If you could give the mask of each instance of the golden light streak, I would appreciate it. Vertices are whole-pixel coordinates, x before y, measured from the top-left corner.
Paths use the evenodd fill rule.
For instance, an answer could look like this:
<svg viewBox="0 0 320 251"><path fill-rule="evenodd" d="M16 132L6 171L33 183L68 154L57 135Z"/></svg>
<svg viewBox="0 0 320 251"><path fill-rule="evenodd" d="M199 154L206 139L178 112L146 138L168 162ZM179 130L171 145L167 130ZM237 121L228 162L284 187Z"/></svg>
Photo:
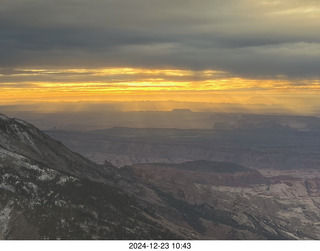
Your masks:
<svg viewBox="0 0 320 251"><path fill-rule="evenodd" d="M23 69L19 68L18 71L31 72L35 74L61 74L65 73L72 74L89 74L98 76L115 75L136 75L140 74L147 75L156 75L179 76L191 76L194 74L193 71L187 70L165 69L153 69L131 68L120 68L88 69L60 69L56 70L44 69L29 69L27 68ZM214 73L214 71L205 71L207 72ZM20 75L23 73L19 73L15 75ZM215 72L218 73L218 71Z"/></svg>
<svg viewBox="0 0 320 251"><path fill-rule="evenodd" d="M41 101L71 102L82 101L137 101L141 100L162 101L170 100L200 102L226 103L239 102L244 104L252 102L250 98L254 96L269 97L258 101L270 104L277 102L271 97L285 95L299 95L304 94L309 95L320 94L320 80L291 80L284 76L277 76L273 79L249 79L232 76L226 72L213 70L195 71L175 69L152 69L130 68L106 68L102 69L16 69L10 74L0 76L0 103L8 102L15 103L26 101L36 102Z"/></svg>

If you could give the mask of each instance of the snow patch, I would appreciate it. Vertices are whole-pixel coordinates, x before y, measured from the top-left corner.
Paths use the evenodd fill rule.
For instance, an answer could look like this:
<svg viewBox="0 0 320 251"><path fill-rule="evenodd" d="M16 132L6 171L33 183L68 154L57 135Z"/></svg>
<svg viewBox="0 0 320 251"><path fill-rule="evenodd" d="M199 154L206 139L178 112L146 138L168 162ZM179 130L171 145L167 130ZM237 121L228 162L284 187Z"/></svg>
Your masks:
<svg viewBox="0 0 320 251"><path fill-rule="evenodd" d="M3 190L9 191L13 193L15 193L15 188L13 186L6 184L0 184L0 189L5 189Z"/></svg>
<svg viewBox="0 0 320 251"><path fill-rule="evenodd" d="M0 148L0 162L2 158L4 160L8 158L12 158L12 162L17 166L19 167L26 168L26 169L36 171L39 175L36 179L43 181L49 180L53 180L59 173L57 171L49 169L41 168L38 165L29 163L30 161L25 157L16 153L7 150L2 148Z"/></svg>
<svg viewBox="0 0 320 251"><path fill-rule="evenodd" d="M0 210L0 235L3 237L5 237L8 230L8 228L10 220L10 214L12 210L9 206L7 206Z"/></svg>
<svg viewBox="0 0 320 251"><path fill-rule="evenodd" d="M0 158L9 157L7 156L20 160L28 160L23 156L21 155L7 150L3 148L0 148Z"/></svg>
<svg viewBox="0 0 320 251"><path fill-rule="evenodd" d="M41 152L37 147L34 142L34 141L26 131L22 131L18 128L16 124L13 125L13 126L16 131L17 134L21 141L30 146L31 146L32 149L36 151L36 152L41 154Z"/></svg>
<svg viewBox="0 0 320 251"><path fill-rule="evenodd" d="M78 180L78 179L73 177L67 176L61 176L58 182L57 183L57 184L62 185L66 183L67 182L74 182Z"/></svg>
<svg viewBox="0 0 320 251"><path fill-rule="evenodd" d="M5 121L9 120L9 118L3 114L0 114L0 119L5 120Z"/></svg>
<svg viewBox="0 0 320 251"><path fill-rule="evenodd" d="M56 200L54 203L55 205L59 207L63 207L67 205L67 202L66 202L62 200Z"/></svg>
<svg viewBox="0 0 320 251"><path fill-rule="evenodd" d="M32 170L39 172L40 172L43 170L41 169L36 165L31 164L27 162L23 162L18 164L20 164L20 165L27 169Z"/></svg>
<svg viewBox="0 0 320 251"><path fill-rule="evenodd" d="M43 181L49 181L54 179L58 174L59 173L53 170L45 169L47 170L41 170L40 172L40 176L37 177L38 180Z"/></svg>
<svg viewBox="0 0 320 251"><path fill-rule="evenodd" d="M28 127L29 127L32 125L23 120L15 118L15 121L19 123Z"/></svg>
<svg viewBox="0 0 320 251"><path fill-rule="evenodd" d="M31 189L34 193L37 193L38 189L38 186L33 183L29 182L25 184L29 187L27 188Z"/></svg>

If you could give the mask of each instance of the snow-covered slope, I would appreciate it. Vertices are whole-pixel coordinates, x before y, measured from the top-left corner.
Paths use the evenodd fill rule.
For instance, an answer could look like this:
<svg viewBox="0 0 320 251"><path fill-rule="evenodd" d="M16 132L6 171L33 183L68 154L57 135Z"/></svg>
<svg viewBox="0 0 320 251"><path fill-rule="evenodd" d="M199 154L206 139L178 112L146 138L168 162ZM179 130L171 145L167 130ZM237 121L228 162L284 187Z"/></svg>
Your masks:
<svg viewBox="0 0 320 251"><path fill-rule="evenodd" d="M50 168L74 175L89 177L99 179L101 180L100 176L102 175L101 168L97 168L95 164L80 155L70 151L61 143L51 138L41 131L32 125L22 120L9 118L4 115L0 115L0 155L4 157L10 155L14 156L16 162L19 158L22 162L26 162L25 158L34 160L40 165L44 165ZM104 174L108 171L104 170Z"/></svg>
<svg viewBox="0 0 320 251"><path fill-rule="evenodd" d="M172 232L152 220L138 202L138 198L121 190L121 184L128 189L133 186L128 183L128 178L118 172L114 166L99 166L72 152L33 126L23 121L9 118L4 115L0 115L0 239L117 239L156 238L177 238ZM133 185L137 190L140 185Z"/></svg>

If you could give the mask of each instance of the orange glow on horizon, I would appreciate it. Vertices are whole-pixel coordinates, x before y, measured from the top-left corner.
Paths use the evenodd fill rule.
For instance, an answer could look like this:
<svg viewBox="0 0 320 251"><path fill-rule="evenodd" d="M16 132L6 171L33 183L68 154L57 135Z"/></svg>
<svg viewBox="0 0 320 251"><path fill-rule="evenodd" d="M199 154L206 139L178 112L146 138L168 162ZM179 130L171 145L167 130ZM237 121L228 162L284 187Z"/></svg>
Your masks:
<svg viewBox="0 0 320 251"><path fill-rule="evenodd" d="M249 79L233 76L225 72L211 70L197 71L173 69L107 68L105 69L16 69L16 73L6 76L0 75L0 103L42 102L65 102L90 101L97 102L120 101L141 101L145 100L156 101L164 101L168 100L190 102L233 103L248 104L254 102L269 104L278 103L282 96L306 94L311 95L320 94L320 80L291 81L284 76L280 76L274 79ZM264 97L254 101L252 97Z"/></svg>

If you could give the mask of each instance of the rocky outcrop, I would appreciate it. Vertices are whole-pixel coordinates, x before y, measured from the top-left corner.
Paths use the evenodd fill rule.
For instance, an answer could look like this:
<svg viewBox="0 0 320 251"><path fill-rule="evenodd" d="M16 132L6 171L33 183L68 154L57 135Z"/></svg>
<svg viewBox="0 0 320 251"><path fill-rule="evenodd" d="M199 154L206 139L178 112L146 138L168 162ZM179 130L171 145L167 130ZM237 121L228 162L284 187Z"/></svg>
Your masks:
<svg viewBox="0 0 320 251"><path fill-rule="evenodd" d="M210 215L219 215L219 225L214 225L205 218L201 218L204 236L213 234L222 239L320 239L320 213L319 178L299 178L286 175L270 177L266 177L256 171L241 167L234 164L214 162L196 161L178 164L147 164L133 165L132 170L140 179L153 185L177 199L182 200L203 210Z"/></svg>

